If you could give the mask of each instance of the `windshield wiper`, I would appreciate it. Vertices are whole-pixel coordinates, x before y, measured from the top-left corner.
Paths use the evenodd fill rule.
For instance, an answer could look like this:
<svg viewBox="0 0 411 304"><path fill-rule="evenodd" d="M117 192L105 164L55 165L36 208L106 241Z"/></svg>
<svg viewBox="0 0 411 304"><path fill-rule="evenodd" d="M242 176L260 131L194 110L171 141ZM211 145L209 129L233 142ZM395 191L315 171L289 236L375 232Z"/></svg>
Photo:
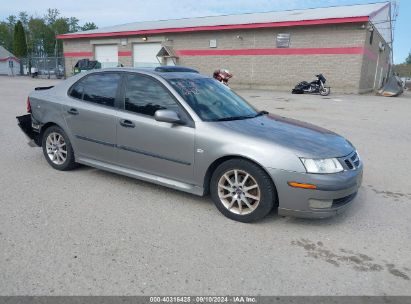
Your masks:
<svg viewBox="0 0 411 304"><path fill-rule="evenodd" d="M253 117L256 117L269 114L269 112L264 110L260 111Z"/></svg>
<svg viewBox="0 0 411 304"><path fill-rule="evenodd" d="M240 120L254 118L263 115L269 114L268 112L263 110L254 115L250 115L236 116L225 117L216 119L213 121L227 121Z"/></svg>
<svg viewBox="0 0 411 304"><path fill-rule="evenodd" d="M233 116L220 118L213 120L216 121L228 121L239 120L253 118L256 116L252 116L248 115L246 116Z"/></svg>

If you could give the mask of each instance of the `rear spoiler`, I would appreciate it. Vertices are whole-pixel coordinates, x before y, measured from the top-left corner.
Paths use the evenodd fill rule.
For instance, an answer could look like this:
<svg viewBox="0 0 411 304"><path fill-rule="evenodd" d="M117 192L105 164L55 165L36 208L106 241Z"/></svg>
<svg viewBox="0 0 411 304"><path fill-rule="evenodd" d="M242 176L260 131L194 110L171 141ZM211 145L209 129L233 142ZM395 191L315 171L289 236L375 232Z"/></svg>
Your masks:
<svg viewBox="0 0 411 304"><path fill-rule="evenodd" d="M36 86L35 91L43 90L47 90L52 88L55 86L49 86L45 87L37 87Z"/></svg>

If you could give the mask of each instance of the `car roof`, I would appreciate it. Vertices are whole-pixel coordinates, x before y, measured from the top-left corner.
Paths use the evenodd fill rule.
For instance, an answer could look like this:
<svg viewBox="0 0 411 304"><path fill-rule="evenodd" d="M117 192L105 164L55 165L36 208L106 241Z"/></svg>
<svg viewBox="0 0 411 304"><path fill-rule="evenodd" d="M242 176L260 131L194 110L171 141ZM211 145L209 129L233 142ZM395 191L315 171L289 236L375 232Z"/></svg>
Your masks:
<svg viewBox="0 0 411 304"><path fill-rule="evenodd" d="M163 68L150 67L144 68L127 68L123 67L113 68L107 68L95 70L91 70L90 72L95 73L111 71L135 72L138 73L138 72L151 75L156 75L161 77L165 79L193 79L206 78L210 78L209 76L200 74L196 70L180 66L176 66L175 68L171 67Z"/></svg>

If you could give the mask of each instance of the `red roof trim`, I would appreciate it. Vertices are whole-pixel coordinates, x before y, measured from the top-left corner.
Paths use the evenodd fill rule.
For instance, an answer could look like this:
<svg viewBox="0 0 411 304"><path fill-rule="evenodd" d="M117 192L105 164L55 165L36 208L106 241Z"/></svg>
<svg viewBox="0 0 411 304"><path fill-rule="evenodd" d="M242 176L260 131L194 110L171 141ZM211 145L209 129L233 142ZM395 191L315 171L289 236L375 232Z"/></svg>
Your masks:
<svg viewBox="0 0 411 304"><path fill-rule="evenodd" d="M337 54L347 55L364 54L369 60L376 60L377 56L371 51L362 47L340 47L336 48L277 48L255 49L231 49L225 50L217 49L209 50L211 49L199 50L177 50L176 54L181 57L194 56L252 56L291 55L339 55ZM68 52L64 53L64 57L93 57L93 52ZM133 52L129 51L120 51L117 56L131 56Z"/></svg>
<svg viewBox="0 0 411 304"><path fill-rule="evenodd" d="M64 55L64 57L93 57L93 52L65 52Z"/></svg>
<svg viewBox="0 0 411 304"><path fill-rule="evenodd" d="M248 56L281 55L326 55L347 54L345 55L354 54L364 54L366 50L362 47L340 47L338 48L288 48L254 49L245 49L213 50L180 50L176 51L176 54L181 57L190 56Z"/></svg>
<svg viewBox="0 0 411 304"><path fill-rule="evenodd" d="M121 57L125 57L132 56L132 52L130 51L118 51L118 56Z"/></svg>
<svg viewBox="0 0 411 304"><path fill-rule="evenodd" d="M162 29L142 30L130 31L116 32L81 34L69 34L57 35L57 39L71 39L84 38L107 37L120 36L143 35L164 33L185 32L208 31L240 29L268 28L298 26L331 24L350 23L366 22L370 19L367 15L360 17L355 17L335 18L321 19L309 20L295 21L273 22L266 23L244 24L223 25L190 27L180 28L168 28Z"/></svg>
<svg viewBox="0 0 411 304"><path fill-rule="evenodd" d="M4 62L2 61L8 61L13 60L19 63L20 61L18 58L14 57L7 57L3 58L0 58L0 61Z"/></svg>

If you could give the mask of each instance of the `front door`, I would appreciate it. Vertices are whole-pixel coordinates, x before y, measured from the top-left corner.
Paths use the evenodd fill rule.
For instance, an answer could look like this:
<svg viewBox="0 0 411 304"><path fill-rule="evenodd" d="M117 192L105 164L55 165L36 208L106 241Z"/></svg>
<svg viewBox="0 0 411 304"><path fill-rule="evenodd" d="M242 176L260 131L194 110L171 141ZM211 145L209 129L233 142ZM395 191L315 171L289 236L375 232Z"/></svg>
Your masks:
<svg viewBox="0 0 411 304"><path fill-rule="evenodd" d="M125 75L124 96L124 109L119 112L117 126L117 142L120 163L123 166L152 174L177 180L191 184L193 176L194 148L194 136L195 130L193 126L185 125L179 125L155 121L154 116L155 111L161 109L175 110L185 121L190 119L166 87L157 80L151 77L135 73Z"/></svg>
<svg viewBox="0 0 411 304"><path fill-rule="evenodd" d="M69 100L64 107L64 113L66 122L73 142L73 146L77 157L98 160L112 163L116 163L117 159L116 139L117 119L117 114L116 101L118 97L121 75L117 73L109 72L103 73L90 74L78 81L70 90L68 96Z"/></svg>

